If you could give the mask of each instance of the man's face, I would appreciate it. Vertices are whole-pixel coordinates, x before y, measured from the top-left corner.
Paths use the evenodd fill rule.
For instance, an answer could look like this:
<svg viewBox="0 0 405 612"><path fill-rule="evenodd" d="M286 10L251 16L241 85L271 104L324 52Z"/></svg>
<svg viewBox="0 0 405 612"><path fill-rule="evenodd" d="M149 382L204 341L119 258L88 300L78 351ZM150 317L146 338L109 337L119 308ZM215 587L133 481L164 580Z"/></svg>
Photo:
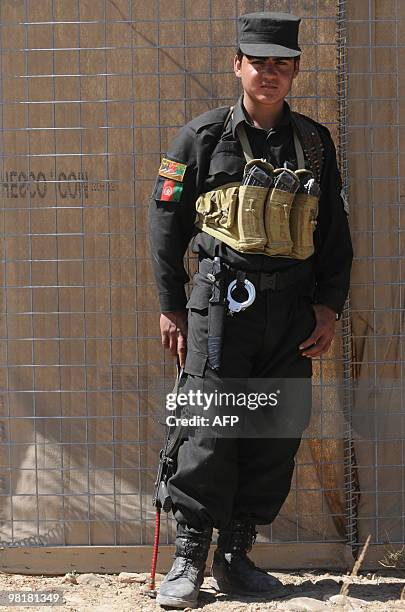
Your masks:
<svg viewBox="0 0 405 612"><path fill-rule="evenodd" d="M270 57L266 58L246 56L244 54L241 60L236 56L234 62L234 70L237 77L241 79L242 84L245 94L255 103L270 105L276 105L280 104L291 90L293 79L297 76L299 69L299 58L292 58Z"/></svg>

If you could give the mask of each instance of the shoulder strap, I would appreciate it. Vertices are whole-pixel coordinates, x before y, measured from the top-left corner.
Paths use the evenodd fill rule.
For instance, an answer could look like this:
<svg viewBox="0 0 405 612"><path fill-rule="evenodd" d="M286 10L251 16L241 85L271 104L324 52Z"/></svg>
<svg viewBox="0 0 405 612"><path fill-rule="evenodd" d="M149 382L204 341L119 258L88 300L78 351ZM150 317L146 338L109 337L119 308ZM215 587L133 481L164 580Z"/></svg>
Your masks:
<svg viewBox="0 0 405 612"><path fill-rule="evenodd" d="M304 169L306 168L305 159L303 148L300 141L298 136L297 131L293 125L293 131L294 145L296 153L297 163L297 169Z"/></svg>
<svg viewBox="0 0 405 612"><path fill-rule="evenodd" d="M241 122L236 127L237 135L241 144L244 155L247 163L248 163L254 158L252 150L247 136L245 128Z"/></svg>
<svg viewBox="0 0 405 612"><path fill-rule="evenodd" d="M295 137L299 140L304 152L306 160L308 161L309 167L318 183L320 183L324 159L324 148L322 140L315 126L304 116L299 113L292 111L291 115L293 124Z"/></svg>
<svg viewBox="0 0 405 612"><path fill-rule="evenodd" d="M234 105L230 106L225 118L223 128L224 129L226 128L228 123L231 119L233 115L233 113Z"/></svg>

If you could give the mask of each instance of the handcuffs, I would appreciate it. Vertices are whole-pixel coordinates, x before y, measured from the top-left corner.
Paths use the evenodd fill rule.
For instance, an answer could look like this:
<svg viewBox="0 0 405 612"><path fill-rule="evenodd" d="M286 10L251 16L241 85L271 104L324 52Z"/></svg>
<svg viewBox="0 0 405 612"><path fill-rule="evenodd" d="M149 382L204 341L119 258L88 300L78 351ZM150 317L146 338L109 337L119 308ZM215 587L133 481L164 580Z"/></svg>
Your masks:
<svg viewBox="0 0 405 612"><path fill-rule="evenodd" d="M236 278L229 283L227 290L227 296L228 314L231 316L246 309L252 305L256 297L256 289L252 282L245 278L245 272L239 271ZM206 276L210 282L215 283L221 272L221 266L220 259L217 255L213 261L213 265L212 272L206 274ZM236 300L233 293L236 288L241 289L241 285L247 294L247 299L243 301ZM218 303L220 296L217 288L213 290L213 296L210 301L212 303Z"/></svg>
<svg viewBox="0 0 405 612"><path fill-rule="evenodd" d="M232 281L228 286L227 296L229 313L231 316L235 313L241 312L247 308L252 305L255 300L256 296L256 291L255 287L252 282L245 278L241 281L236 279ZM239 285L243 282L243 287L247 294L247 299L242 302L238 301L233 297L232 293L239 283Z"/></svg>

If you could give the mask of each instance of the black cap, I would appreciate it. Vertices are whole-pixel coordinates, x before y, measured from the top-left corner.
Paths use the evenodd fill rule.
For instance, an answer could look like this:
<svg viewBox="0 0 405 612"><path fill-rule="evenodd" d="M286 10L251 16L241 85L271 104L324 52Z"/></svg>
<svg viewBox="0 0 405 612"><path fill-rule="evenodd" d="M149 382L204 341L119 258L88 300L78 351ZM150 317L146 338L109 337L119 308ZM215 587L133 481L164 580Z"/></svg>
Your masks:
<svg viewBox="0 0 405 612"><path fill-rule="evenodd" d="M254 12L256 13L245 14L239 17L239 48L244 54L257 57L296 57L301 54L301 50L298 44L298 34L300 19L294 15L287 13L263 12Z"/></svg>

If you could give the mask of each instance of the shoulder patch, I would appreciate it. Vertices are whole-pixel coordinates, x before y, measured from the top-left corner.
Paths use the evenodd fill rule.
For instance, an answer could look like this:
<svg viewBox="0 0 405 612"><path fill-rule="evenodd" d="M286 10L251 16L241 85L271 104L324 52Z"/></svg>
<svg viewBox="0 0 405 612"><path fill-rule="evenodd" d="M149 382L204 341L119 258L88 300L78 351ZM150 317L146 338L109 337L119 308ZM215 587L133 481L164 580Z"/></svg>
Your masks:
<svg viewBox="0 0 405 612"><path fill-rule="evenodd" d="M169 159L163 158L159 170L158 174L163 177L177 181L182 182L188 165L178 162Z"/></svg>
<svg viewBox="0 0 405 612"><path fill-rule="evenodd" d="M156 200L168 202L180 202L182 195L184 185L181 182L173 180L160 176L158 176L155 184L153 193L152 194L152 198Z"/></svg>

